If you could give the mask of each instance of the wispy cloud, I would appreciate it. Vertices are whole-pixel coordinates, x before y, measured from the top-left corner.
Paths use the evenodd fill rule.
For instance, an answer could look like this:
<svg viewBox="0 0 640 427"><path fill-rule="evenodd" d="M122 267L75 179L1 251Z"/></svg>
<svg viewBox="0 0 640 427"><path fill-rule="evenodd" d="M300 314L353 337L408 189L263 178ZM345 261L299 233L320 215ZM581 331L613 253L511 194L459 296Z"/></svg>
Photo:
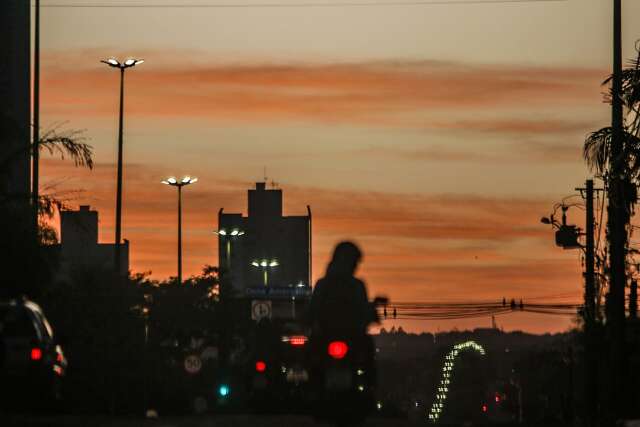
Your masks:
<svg viewBox="0 0 640 427"><path fill-rule="evenodd" d="M143 66L127 73L127 114L149 117L199 118L208 120L259 121L308 121L312 122L419 128L464 129L481 132L535 133L580 130L583 124L551 120L542 121L502 118L495 120L444 120L439 116L443 111L456 112L487 108L499 109L528 108L534 105L570 105L599 102L602 71L590 69L568 69L486 66L428 61L400 62L386 61L331 64L192 64L187 61L157 65L151 52ZM78 67L73 55L49 54L43 77L44 98L49 112L61 115L112 116L117 88L117 73L100 66Z"/></svg>

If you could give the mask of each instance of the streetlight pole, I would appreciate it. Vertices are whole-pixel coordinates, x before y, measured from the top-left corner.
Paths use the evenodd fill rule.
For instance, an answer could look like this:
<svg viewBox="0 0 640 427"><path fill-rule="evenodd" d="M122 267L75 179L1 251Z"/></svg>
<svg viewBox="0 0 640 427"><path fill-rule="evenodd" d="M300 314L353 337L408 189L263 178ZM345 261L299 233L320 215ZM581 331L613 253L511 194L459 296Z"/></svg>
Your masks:
<svg viewBox="0 0 640 427"><path fill-rule="evenodd" d="M199 178L186 176L179 181L174 177L170 177L160 182L164 184L177 187L178 193L178 250L177 259L178 264L177 268L178 272L177 278L180 285L182 284L182 202L181 204L182 196L182 187L197 182Z"/></svg>
<svg viewBox="0 0 640 427"><path fill-rule="evenodd" d="M268 269L273 268L279 266L279 262L275 259L267 260L268 259L255 260L250 264L255 267L263 269L263 283L265 288L268 287Z"/></svg>
<svg viewBox="0 0 640 427"><path fill-rule="evenodd" d="M121 63L113 58L100 61L110 66L120 70L120 89L119 112L118 152L117 169L117 183L116 206L115 243L114 268L117 275L121 275L121 228L122 198L123 142L123 129L124 87L124 75L125 69L133 67L144 62L142 59L128 59Z"/></svg>
<svg viewBox="0 0 640 427"><path fill-rule="evenodd" d="M218 230L213 233L226 239L226 251L225 255L226 261L227 274L231 274L231 253L232 247L231 243L232 239L235 239L245 234L245 231L235 228L230 231L223 229Z"/></svg>

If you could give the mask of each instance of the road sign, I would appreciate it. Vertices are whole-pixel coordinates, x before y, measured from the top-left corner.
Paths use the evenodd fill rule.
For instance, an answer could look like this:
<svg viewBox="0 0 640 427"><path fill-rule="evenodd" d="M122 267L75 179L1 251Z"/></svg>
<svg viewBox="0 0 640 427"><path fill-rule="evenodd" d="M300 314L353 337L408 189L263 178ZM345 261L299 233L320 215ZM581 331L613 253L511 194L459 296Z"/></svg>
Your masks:
<svg viewBox="0 0 640 427"><path fill-rule="evenodd" d="M254 320L259 320L263 318L272 318L272 304L270 300L253 300L251 306L251 318Z"/></svg>
<svg viewBox="0 0 640 427"><path fill-rule="evenodd" d="M184 363L184 367L186 372L190 374L196 374L201 370L202 366L202 362L200 358L196 355L190 355L185 358Z"/></svg>

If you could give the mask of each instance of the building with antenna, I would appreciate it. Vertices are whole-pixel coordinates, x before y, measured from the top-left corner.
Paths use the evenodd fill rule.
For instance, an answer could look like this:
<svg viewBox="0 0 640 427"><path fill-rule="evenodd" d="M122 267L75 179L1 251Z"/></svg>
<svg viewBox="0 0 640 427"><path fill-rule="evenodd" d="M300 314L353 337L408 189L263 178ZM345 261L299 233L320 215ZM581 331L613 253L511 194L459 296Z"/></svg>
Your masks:
<svg viewBox="0 0 640 427"><path fill-rule="evenodd" d="M221 209L218 216L218 232L219 266L230 282L235 295L241 296L286 294L287 295L304 295L310 293L311 271L311 210L307 205L307 215L299 216L283 216L283 191L276 188L268 189L265 182L258 182L254 189L248 189L248 212L246 217L239 213L226 213Z"/></svg>

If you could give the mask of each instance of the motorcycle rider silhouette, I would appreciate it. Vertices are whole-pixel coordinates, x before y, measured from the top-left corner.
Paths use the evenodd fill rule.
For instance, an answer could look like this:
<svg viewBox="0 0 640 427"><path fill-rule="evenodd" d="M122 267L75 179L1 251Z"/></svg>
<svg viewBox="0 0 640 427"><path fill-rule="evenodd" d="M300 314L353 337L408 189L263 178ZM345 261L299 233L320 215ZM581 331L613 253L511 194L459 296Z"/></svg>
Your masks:
<svg viewBox="0 0 640 427"><path fill-rule="evenodd" d="M375 308L375 304L369 302L365 283L353 276L363 256L360 250L353 242L345 241L337 245L324 277L317 282L310 302L309 313L311 328L310 348L311 352L312 376L316 392L317 416L321 418L329 418L341 425L363 419L373 408L375 392L376 375L373 339L367 333L368 325L379 320ZM384 303L385 299L380 298L375 303Z"/></svg>

